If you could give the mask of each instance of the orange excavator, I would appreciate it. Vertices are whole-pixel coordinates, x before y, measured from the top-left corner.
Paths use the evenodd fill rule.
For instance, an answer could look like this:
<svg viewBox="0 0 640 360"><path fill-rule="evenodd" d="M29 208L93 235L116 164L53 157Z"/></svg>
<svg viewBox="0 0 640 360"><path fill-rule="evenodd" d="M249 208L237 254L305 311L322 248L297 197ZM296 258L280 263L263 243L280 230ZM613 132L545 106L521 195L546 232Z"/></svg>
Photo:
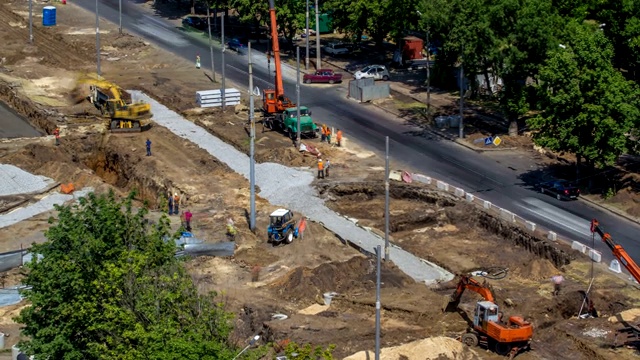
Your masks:
<svg viewBox="0 0 640 360"><path fill-rule="evenodd" d="M477 293L483 297L485 301L477 301L472 324L467 333L461 336L461 341L470 347L480 345L487 348L492 348L497 353L512 359L520 352L529 349L533 333L532 325L519 316L510 316L506 322L502 320L502 315L491 291L487 286L466 275L461 275L456 288L444 310L445 311L456 311L464 291L469 290Z"/></svg>
<svg viewBox="0 0 640 360"><path fill-rule="evenodd" d="M275 75L275 89L267 89L263 91L263 110L265 117L273 116L276 114L283 113L287 108L291 108L297 105L284 95L283 78L282 80L281 64L276 16L275 9L275 4L274 0L269 0L269 5L272 45L276 77Z"/></svg>
<svg viewBox="0 0 640 360"><path fill-rule="evenodd" d="M628 254L623 247L615 242L614 241L609 233L607 233L599 226L599 222L594 218L591 222L591 232L596 233L600 236L603 242L609 247L613 254L618 260L629 272L634 279L640 283L640 267Z"/></svg>

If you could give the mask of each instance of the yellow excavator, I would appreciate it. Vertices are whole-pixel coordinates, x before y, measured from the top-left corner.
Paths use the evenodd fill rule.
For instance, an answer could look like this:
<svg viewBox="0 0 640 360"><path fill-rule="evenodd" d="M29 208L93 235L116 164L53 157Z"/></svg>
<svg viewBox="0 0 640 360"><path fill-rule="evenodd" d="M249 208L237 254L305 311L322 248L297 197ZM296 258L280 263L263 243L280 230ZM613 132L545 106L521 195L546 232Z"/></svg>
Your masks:
<svg viewBox="0 0 640 360"><path fill-rule="evenodd" d="M90 102L100 111L102 116L110 118L108 126L110 131L118 133L123 132L139 132L150 128L151 122L147 120L152 116L150 104L141 101L133 102L129 93L128 93L118 86L110 82L90 77L83 77L78 80L78 85L84 84L89 86L89 95L84 97ZM80 87L76 86L76 91Z"/></svg>

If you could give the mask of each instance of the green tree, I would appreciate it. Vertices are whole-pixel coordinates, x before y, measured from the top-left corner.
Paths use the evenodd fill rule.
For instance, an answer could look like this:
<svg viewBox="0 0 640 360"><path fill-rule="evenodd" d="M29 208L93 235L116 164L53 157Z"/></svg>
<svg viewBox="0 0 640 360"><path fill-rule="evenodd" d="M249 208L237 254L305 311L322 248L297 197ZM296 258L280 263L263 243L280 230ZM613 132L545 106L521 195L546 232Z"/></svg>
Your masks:
<svg viewBox="0 0 640 360"><path fill-rule="evenodd" d="M44 243L33 245L32 252L42 258L29 264L25 284L32 287L23 294L32 304L20 313L17 321L25 325L23 332L30 338L19 345L29 354L36 354L41 358L63 359L229 359L233 353L226 341L230 330L230 316L214 299L214 294L203 296L198 294L191 279L175 256L175 246L170 233L168 219L164 216L154 225L145 218L146 208L134 211L132 204L134 192L120 202L111 191L108 195L90 194L72 206L57 206L58 220L51 219L52 226L45 234L48 240Z"/></svg>
<svg viewBox="0 0 640 360"><path fill-rule="evenodd" d="M305 14L306 8L306 2L297 0L275 0L276 19L278 28L278 33L283 35L291 48L293 45L293 39L298 31L306 26ZM269 0L230 0L230 4L238 11L240 18L243 22L258 22L263 25L269 26L269 32L270 30Z"/></svg>
<svg viewBox="0 0 640 360"><path fill-rule="evenodd" d="M637 127L635 123L640 117L640 110L638 104L639 91L636 85L628 81L612 66L613 48L602 32L595 26L570 22L566 33L571 35L562 48L554 49L540 71L540 84L541 113L529 121L529 126L534 132L534 143L555 151L575 154L578 160L577 164L578 178L582 159L586 159L590 165L606 165L614 163L619 155L627 151L633 141L629 135L632 128Z"/></svg>
<svg viewBox="0 0 640 360"><path fill-rule="evenodd" d="M287 345L285 349L285 354L289 359L304 360L316 360L320 359L325 360L334 360L332 353L335 348L335 345L331 345L326 348L319 346L314 347L310 344L300 345L292 342Z"/></svg>

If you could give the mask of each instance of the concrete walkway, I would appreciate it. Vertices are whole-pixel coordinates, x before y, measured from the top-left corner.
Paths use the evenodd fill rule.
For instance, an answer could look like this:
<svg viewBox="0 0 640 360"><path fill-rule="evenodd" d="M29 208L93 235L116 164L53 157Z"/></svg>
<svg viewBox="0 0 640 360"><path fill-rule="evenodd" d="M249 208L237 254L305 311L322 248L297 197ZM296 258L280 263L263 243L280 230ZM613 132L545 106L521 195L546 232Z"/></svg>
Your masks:
<svg viewBox="0 0 640 360"><path fill-rule="evenodd" d="M308 169L295 169L273 163L256 164L256 184L261 190L259 195L274 204L285 207L308 216L311 220L321 223L330 230L346 240L356 244L373 254L377 245L384 247L384 239L359 227L326 207L323 200L319 198L313 186L314 172ZM151 104L154 115L153 120L158 124L167 128L175 134L199 146L243 176L249 179L249 157L176 113L139 91L130 91L134 100L143 100ZM453 278L452 274L441 268L397 247L390 247L390 258L402 271L416 280L428 284L438 281L447 281Z"/></svg>
<svg viewBox="0 0 640 360"><path fill-rule="evenodd" d="M0 164L0 196L24 194L35 192L46 189L46 188L55 183L52 179L42 176L34 175L23 170L15 166L6 164Z"/></svg>
<svg viewBox="0 0 640 360"><path fill-rule="evenodd" d="M86 188L69 195L60 193L56 193L49 195L35 203L24 207L18 208L8 213L0 215L0 228L6 227L54 209L54 205L61 205L68 201L80 198L86 195L94 190L91 188Z"/></svg>

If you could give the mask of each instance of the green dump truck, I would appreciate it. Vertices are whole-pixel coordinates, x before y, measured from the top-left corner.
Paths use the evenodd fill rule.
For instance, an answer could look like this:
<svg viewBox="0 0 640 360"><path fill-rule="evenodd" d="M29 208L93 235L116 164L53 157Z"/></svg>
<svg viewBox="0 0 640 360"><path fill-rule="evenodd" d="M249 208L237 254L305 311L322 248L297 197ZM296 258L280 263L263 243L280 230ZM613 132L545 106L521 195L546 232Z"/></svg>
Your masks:
<svg viewBox="0 0 640 360"><path fill-rule="evenodd" d="M292 139L295 140L297 135L297 107L290 107L272 117L265 119L265 126L270 129L275 130L280 130ZM313 121L311 117L311 112L306 106L300 106L300 125L301 137L312 137L314 138L318 136L319 129Z"/></svg>

